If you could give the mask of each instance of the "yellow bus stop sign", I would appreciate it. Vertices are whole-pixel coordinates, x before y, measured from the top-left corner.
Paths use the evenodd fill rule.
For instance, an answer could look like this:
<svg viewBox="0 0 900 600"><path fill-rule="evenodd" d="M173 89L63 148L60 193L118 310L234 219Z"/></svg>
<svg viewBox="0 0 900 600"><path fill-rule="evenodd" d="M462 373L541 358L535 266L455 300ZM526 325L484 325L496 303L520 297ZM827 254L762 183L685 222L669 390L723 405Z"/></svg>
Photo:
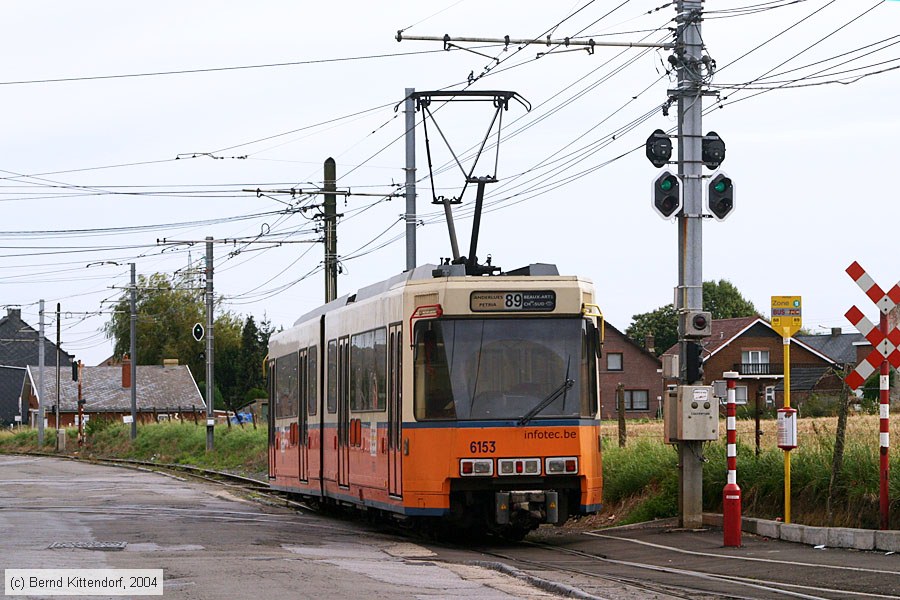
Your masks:
<svg viewBox="0 0 900 600"><path fill-rule="evenodd" d="M802 325L802 304L800 296L771 296L771 325L778 333L784 337L791 337L801 329Z"/></svg>

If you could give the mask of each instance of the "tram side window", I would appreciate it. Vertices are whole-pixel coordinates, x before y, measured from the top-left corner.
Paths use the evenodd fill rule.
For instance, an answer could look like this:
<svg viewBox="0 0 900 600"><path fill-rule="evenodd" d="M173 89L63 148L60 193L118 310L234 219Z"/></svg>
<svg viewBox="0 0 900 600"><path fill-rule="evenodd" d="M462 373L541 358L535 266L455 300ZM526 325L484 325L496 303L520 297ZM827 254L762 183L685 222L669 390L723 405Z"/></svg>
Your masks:
<svg viewBox="0 0 900 600"><path fill-rule="evenodd" d="M596 416L598 403L597 398L597 370L596 366L597 354L597 343L598 337L595 325L590 321L584 320L582 330L581 384L580 389L581 395L580 400L581 416Z"/></svg>
<svg viewBox="0 0 900 600"><path fill-rule="evenodd" d="M350 388L351 392L350 405L352 411L383 411L386 407L386 328L381 328L351 336L350 347Z"/></svg>
<svg viewBox="0 0 900 600"><path fill-rule="evenodd" d="M277 358L275 366L276 373L275 382L275 417L279 419L296 417L299 412L299 390L298 379L299 359L296 352Z"/></svg>
<svg viewBox="0 0 900 600"><path fill-rule="evenodd" d="M415 372L415 416L417 420L448 419L456 419L456 410L450 381L442 329L430 323L421 323L416 325L414 366Z"/></svg>
<svg viewBox="0 0 900 600"><path fill-rule="evenodd" d="M315 415L317 411L317 378L318 380L317 350L317 346L311 346L307 352L308 373L307 380L307 388L308 410L308 415Z"/></svg>
<svg viewBox="0 0 900 600"><path fill-rule="evenodd" d="M328 413L333 414L337 412L337 344L335 340L330 340L327 346L327 390L326 397Z"/></svg>

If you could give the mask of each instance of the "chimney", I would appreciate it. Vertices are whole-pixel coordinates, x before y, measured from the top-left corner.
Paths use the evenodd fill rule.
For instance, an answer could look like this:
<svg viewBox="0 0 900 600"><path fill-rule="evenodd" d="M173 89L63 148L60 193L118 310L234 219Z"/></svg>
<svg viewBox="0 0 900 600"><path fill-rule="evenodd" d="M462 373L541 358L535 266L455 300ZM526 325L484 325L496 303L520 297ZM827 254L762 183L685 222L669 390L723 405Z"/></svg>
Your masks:
<svg viewBox="0 0 900 600"><path fill-rule="evenodd" d="M653 335L646 335L644 339L644 346L647 351L655 354L655 339Z"/></svg>
<svg viewBox="0 0 900 600"><path fill-rule="evenodd" d="M166 367L175 367L179 366L179 360L176 358L166 358L168 359L163 359L163 366Z"/></svg>
<svg viewBox="0 0 900 600"><path fill-rule="evenodd" d="M831 330L831 336L834 337L838 337L842 335L842 328L838 327L832 327Z"/></svg>
<svg viewBox="0 0 900 600"><path fill-rule="evenodd" d="M126 389L130 389L132 384L131 379L131 359L127 354L123 356L122 365L122 387Z"/></svg>
<svg viewBox="0 0 900 600"><path fill-rule="evenodd" d="M21 320L21 309L19 308L8 308L8 318L12 319Z"/></svg>

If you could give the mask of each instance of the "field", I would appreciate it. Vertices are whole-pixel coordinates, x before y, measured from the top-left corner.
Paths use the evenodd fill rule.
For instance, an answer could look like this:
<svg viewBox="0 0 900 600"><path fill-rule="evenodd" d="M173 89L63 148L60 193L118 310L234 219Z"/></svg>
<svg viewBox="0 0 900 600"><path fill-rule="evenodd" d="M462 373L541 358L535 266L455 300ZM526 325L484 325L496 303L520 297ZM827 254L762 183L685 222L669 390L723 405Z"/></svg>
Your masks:
<svg viewBox="0 0 900 600"><path fill-rule="evenodd" d="M879 457L878 417L874 415L851 415L848 420L843 465L839 474L832 482L832 463L837 419L833 417L800 419L798 426L799 447L791 453L792 522L806 524L877 528L879 521L878 471ZM677 515L677 455L675 449L662 443L662 421L627 423L628 440L625 449L619 448L616 422L604 422L604 499L612 507L619 505L629 507L627 522ZM737 420L737 463L738 483L742 490L743 515L767 518L783 517L784 473L784 454L776 445L776 421L762 420L760 452L756 453L754 434L755 426L753 420ZM708 460L704 468L704 511L721 511L722 492L726 476L724 430L724 421L721 426L722 440L704 445L704 458ZM900 528L900 462L897 451L892 448L890 482L891 528ZM895 418L891 430L893 442L900 441L900 427Z"/></svg>
<svg viewBox="0 0 900 600"><path fill-rule="evenodd" d="M832 481L832 461L835 439L836 417L799 419L799 448L792 452L792 523L877 528L879 523L878 482L878 417L871 415L851 415L848 421L843 467L838 477ZM627 445L619 449L616 422L604 422L604 513L582 520L581 526L595 526L642 521L677 515L678 470L676 450L663 442L661 421L627 422ZM186 422L141 426L137 440L131 444L128 427L120 424L95 425L89 431L89 443L80 453L84 456L105 456L194 465L266 478L266 428L217 426L214 452L205 452L205 429ZM763 420L760 453L755 452L753 420L738 420L738 483L742 490L744 515L775 519L783 516L783 452L775 446L775 420ZM720 512L726 473L723 421L721 441L704 444L704 511ZM0 432L0 451L37 451L37 431L25 429L17 432ZM892 528L900 530L900 463L898 452L892 448L890 487ZM69 430L67 446L70 453L78 453L74 430ZM892 440L900 444L900 423L892 423ZM45 438L45 451L53 451L53 429Z"/></svg>

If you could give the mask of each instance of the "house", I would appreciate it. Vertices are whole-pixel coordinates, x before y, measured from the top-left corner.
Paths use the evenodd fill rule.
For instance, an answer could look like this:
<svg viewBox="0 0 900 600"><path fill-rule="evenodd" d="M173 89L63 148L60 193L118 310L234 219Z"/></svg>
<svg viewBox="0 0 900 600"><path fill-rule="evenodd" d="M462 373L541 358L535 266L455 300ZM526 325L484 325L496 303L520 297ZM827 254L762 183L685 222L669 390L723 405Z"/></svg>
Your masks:
<svg viewBox="0 0 900 600"><path fill-rule="evenodd" d="M20 394L25 379L27 366L39 364L39 332L23 321L21 317L21 308L8 308L6 316L0 318L0 427L16 423L15 417L22 416L22 423L27 423L27 410L23 410ZM62 351L45 337L43 341L45 366L53 366L55 370L58 355L60 365L69 369L73 359L71 355Z"/></svg>
<svg viewBox="0 0 900 600"><path fill-rule="evenodd" d="M620 383L624 386L626 418L652 418L658 416L662 400L663 386L660 361L650 349L641 346L630 339L622 332L607 322L605 326L605 337L600 365L601 419L617 419L616 389Z"/></svg>
<svg viewBox="0 0 900 600"><path fill-rule="evenodd" d="M873 350L871 343L861 333L843 333L841 328L832 328L830 334L818 335L795 335L794 338L814 348L840 365L848 365L851 370Z"/></svg>
<svg viewBox="0 0 900 600"><path fill-rule="evenodd" d="M167 362L164 366L139 365L136 369L135 395L139 422L148 422L165 419L190 419L203 418L206 408L189 367ZM81 371L81 397L84 401L85 420L101 416L119 421L131 416L131 361L126 358L120 366L83 367ZM72 380L72 369L60 370L58 404L61 426L77 425L78 403L78 382ZM56 368L45 367L43 371L44 405L48 427L56 427L57 387ZM21 393L22 398L28 399L30 423L35 426L38 416L38 367L28 366Z"/></svg>
<svg viewBox="0 0 900 600"><path fill-rule="evenodd" d="M723 373L730 371L737 372L736 401L739 405L757 401L780 407L783 403L784 360L784 340L763 317L754 316L728 319L712 320L712 335L702 341L704 384L711 385L713 381L723 380ZM790 369L791 405L801 406L810 395L822 391L840 390L840 381L834 370L842 366L841 362L800 338L809 336L796 336L790 339ZM666 351L666 355L679 353L678 344Z"/></svg>

